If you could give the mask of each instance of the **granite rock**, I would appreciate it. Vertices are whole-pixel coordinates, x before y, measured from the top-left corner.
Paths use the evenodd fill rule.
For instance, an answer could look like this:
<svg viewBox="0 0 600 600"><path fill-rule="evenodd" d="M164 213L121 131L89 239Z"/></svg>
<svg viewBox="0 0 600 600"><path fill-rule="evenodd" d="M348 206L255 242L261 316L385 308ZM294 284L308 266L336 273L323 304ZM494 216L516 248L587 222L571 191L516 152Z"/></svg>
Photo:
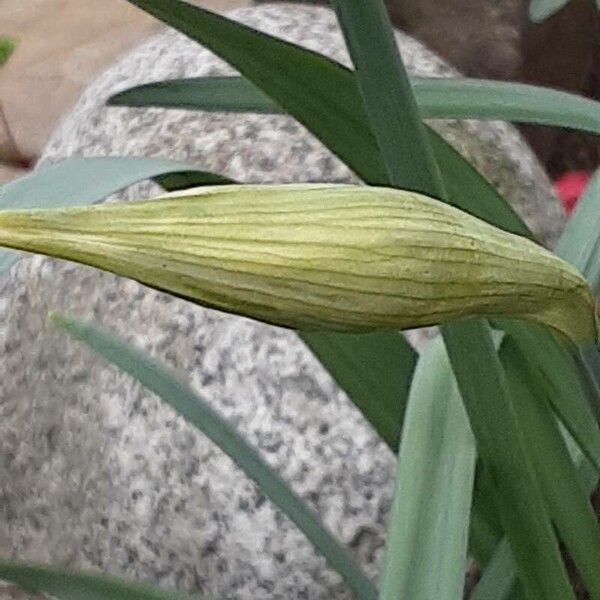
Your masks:
<svg viewBox="0 0 600 600"><path fill-rule="evenodd" d="M292 332L194 306L120 278L69 263L38 257L23 258L0 283L0 361L3 366L0 397L0 557L15 557L71 567L93 569L228 598L347 598L347 589L285 516L279 513L219 450L133 381L48 325L47 312L57 310L93 319L117 331L176 370L250 441L349 547L370 575L377 576L383 549L383 535L391 494L394 458L336 384ZM229 74L231 70L205 50L173 31L165 31L131 52L94 82L52 137L41 161L46 164L71 156L124 155L167 156L248 182L353 181L353 175L292 119L280 116L231 115L102 107L112 92L139 83L174 77ZM438 122L435 127L465 154L496 184L544 241L551 242L560 226L563 216L543 172L514 129L501 123ZM346 54L334 17L326 8L288 6L247 8L233 12L232 17L347 62ZM410 71L422 75L450 75L454 71L416 41L398 33L398 41ZM150 183L130 188L118 197L123 200L156 192Z"/></svg>

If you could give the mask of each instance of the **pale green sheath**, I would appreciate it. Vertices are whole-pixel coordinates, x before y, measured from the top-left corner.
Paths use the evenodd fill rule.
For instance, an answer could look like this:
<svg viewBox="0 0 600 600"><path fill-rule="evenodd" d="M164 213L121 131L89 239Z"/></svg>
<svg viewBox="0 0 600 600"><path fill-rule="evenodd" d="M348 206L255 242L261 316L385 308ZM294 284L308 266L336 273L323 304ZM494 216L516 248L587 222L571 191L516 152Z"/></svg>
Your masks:
<svg viewBox="0 0 600 600"><path fill-rule="evenodd" d="M584 279L573 267L531 241L503 231L446 204L412 192L359 186L309 185L256 185L204 187L152 200L61 209L0 211L0 245L67 259L107 270L206 306L297 329L325 329L361 333L382 328L404 329L443 323L468 316L523 318L546 324L577 342L597 340L595 304Z"/></svg>

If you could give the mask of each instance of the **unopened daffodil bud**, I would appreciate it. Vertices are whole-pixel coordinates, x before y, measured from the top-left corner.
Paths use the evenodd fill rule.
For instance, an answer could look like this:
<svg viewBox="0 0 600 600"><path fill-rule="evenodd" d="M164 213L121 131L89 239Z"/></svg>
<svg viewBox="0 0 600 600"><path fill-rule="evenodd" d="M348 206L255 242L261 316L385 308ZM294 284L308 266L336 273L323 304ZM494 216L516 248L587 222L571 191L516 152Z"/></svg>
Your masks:
<svg viewBox="0 0 600 600"><path fill-rule="evenodd" d="M503 231L446 204L412 192L360 186L306 184L302 185L231 185L199 188L151 200L73 208L0 211L0 245L67 259L103 269L206 306L297 329L326 329L350 332L364 332L384 328L404 329L439 324L469 316L522 318L546 324L576 341L597 340L594 301L584 280L574 268L531 241Z"/></svg>

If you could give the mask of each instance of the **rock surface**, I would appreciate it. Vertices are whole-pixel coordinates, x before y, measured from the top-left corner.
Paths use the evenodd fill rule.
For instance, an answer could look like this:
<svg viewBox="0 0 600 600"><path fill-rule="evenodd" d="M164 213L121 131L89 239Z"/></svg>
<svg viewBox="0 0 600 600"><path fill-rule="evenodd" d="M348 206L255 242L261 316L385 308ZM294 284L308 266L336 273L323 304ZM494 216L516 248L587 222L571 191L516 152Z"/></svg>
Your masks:
<svg viewBox="0 0 600 600"><path fill-rule="evenodd" d="M294 333L200 308L89 268L39 257L22 260L0 284L0 363L4 366L0 399L0 557L11 557L109 572L227 598L348 598L349 593L288 519L280 514L219 450L128 377L109 366L47 324L48 311L57 310L96 320L115 330L192 380L193 387L237 427L351 549L369 574L376 576L382 555L384 527L392 490L393 456ZM180 111L108 109L101 106L110 93L138 83L167 78L231 73L218 59L171 30L156 36L125 57L88 88L73 111L54 134L44 154L44 164L75 155L139 155L172 157L248 182L349 181L352 175L294 120L279 116L201 114ZM514 130L506 125L446 122L436 126L496 184L543 239L549 241L560 227L562 214L540 167ZM345 51L332 14L325 8L264 6L231 13L237 19L346 61ZM416 41L399 34L398 40L410 71L422 75L445 75L453 72ZM146 183L121 194L123 200L157 191Z"/></svg>

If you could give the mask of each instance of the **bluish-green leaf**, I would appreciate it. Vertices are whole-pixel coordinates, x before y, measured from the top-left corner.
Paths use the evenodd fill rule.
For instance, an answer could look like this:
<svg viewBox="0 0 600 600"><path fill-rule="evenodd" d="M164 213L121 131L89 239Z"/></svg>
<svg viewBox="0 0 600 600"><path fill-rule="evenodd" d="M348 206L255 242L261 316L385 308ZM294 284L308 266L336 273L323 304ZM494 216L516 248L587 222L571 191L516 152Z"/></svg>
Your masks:
<svg viewBox="0 0 600 600"><path fill-rule="evenodd" d="M585 392L577 372L574 354L548 330L541 326L531 325L525 328L519 322L494 320L493 322L507 331L518 346L522 355L526 360L524 367L528 370L529 376L540 389L544 390L554 411L566 428L577 442L584 453L600 473L600 428L586 400Z"/></svg>
<svg viewBox="0 0 600 600"><path fill-rule="evenodd" d="M518 422L527 445L552 521L575 564L591 599L600 600L600 528L588 497L588 491L582 483L569 454L567 447L547 401L545 391L530 374L525 356L510 335L504 338L500 351L500 355L506 374Z"/></svg>
<svg viewBox="0 0 600 600"><path fill-rule="evenodd" d="M382 0L331 0L330 4L336 12L355 70L357 83L363 100L370 128L374 134L392 186L417 191L438 198L445 196L441 174L432 149L426 137L425 127L421 119L407 72L401 59L386 6Z"/></svg>
<svg viewBox="0 0 600 600"><path fill-rule="evenodd" d="M580 270L586 279L594 295L600 295L600 169L594 175L580 198L572 215L567 223L559 240L556 251L559 256Z"/></svg>
<svg viewBox="0 0 600 600"><path fill-rule="evenodd" d="M484 465L479 462L474 493L473 506L473 512L471 516L471 527L469 545L470 554L481 568L487 565L493 556L497 546L503 538L504 533L495 504L495 491L493 485L485 475Z"/></svg>
<svg viewBox="0 0 600 600"><path fill-rule="evenodd" d="M469 600L522 600L523 596L516 577L516 568L510 547L506 539L497 544L494 554L488 563L472 593ZM598 480L597 471L586 461L581 459L581 455L575 456L571 453L572 459L577 467L579 478L587 494L591 494L597 486Z"/></svg>
<svg viewBox="0 0 600 600"><path fill-rule="evenodd" d="M413 378L403 431L397 466L394 501L389 519L385 573L382 583L382 599L393 600L404 598L415 600L459 600L462 596L467 547L471 499L476 455L474 438L451 371L442 341L438 338L432 341L422 352Z"/></svg>
<svg viewBox="0 0 600 600"><path fill-rule="evenodd" d="M513 398L510 393L499 360L489 336L481 335L480 329L487 326L479 321L472 320L463 323L460 328L455 326L450 336L443 332L449 357L463 357L451 363L476 437L478 451L497 495L496 502L505 531L511 547L526 596L532 600L574 599L573 593L568 581L548 512L516 415ZM498 367L494 369L485 368L492 361L498 361Z"/></svg>
<svg viewBox="0 0 600 600"><path fill-rule="evenodd" d="M595 173L578 202L575 210L565 227L558 243L556 251L559 256L580 270L596 298L600 295L600 170ZM595 420L589 413L585 415L583 409L579 408L577 432L571 428L572 422L564 422L567 427L593 463L600 469L600 446L597 419L600 409L600 355L597 347L579 348L579 353L576 357L585 383L587 383L586 391L589 404L596 412ZM560 378L562 372L556 372L554 378ZM585 441L579 436L578 431L585 436ZM563 385L570 386L562 378ZM594 439L589 430L594 430Z"/></svg>
<svg viewBox="0 0 600 600"><path fill-rule="evenodd" d="M153 392L221 448L259 487L299 528L323 555L332 567L338 571L358 599L373 599L377 597L376 589L370 581L361 571L350 555L321 523L308 507L264 461L254 449L187 384L179 380L171 371L148 355L138 350L110 332L90 322L83 322L72 317L63 315L53 315L53 321L95 352L130 375L148 389Z"/></svg>
<svg viewBox="0 0 600 600"><path fill-rule="evenodd" d="M594 414L596 421L600 420L600 353L597 345L587 345L579 349L578 365L582 380L582 384L586 389L586 395L590 402L590 405Z"/></svg>
<svg viewBox="0 0 600 600"><path fill-rule="evenodd" d="M423 118L445 118L491 120L500 120L568 128L600 134L600 102L563 91L520 83L464 78L418 78L413 80L415 93Z"/></svg>
<svg viewBox="0 0 600 600"><path fill-rule="evenodd" d="M469 600L508 600L516 587L516 566L507 540L503 539L497 546L494 554L482 574L480 579L469 597Z"/></svg>
<svg viewBox="0 0 600 600"><path fill-rule="evenodd" d="M142 180L151 178L164 187L170 190L202 185L216 185L232 182L226 178L200 170L186 164L164 159L135 157L93 157L69 159L59 163L38 169L27 175L0 186L0 209L50 207L78 205L95 203L120 190ZM0 277L18 260L20 253L0 248Z"/></svg>
<svg viewBox="0 0 600 600"><path fill-rule="evenodd" d="M596 478L600 469L600 432L596 416L591 411L591 406L598 407L600 400L600 356L596 347L583 348L580 355L571 355L548 331L535 331L531 328L526 330L519 325L503 323L504 327L511 333L512 341L517 344L522 357L527 357L523 364L529 378L537 390L543 390L554 410L586 456L596 468ZM600 223L598 216L600 209L600 175L596 174L580 200L576 211L567 224L559 242L557 251L560 256L581 270L596 293L600 290L600 284L597 266L600 259ZM474 600L505 600L514 588L515 576L511 569L514 564L510 551L503 545L498 548L493 562L477 587ZM575 360L579 360L579 368L585 372L589 386L585 390L577 374Z"/></svg>
<svg viewBox="0 0 600 600"><path fill-rule="evenodd" d="M0 580L11 582L20 586L25 590L48 594L60 600L202 600L203 596L185 594L173 591L169 591L143 584L129 582L113 577L97 574L70 571L42 566L4 561L0 561Z"/></svg>
<svg viewBox="0 0 600 600"><path fill-rule="evenodd" d="M307 126L319 122L319 138L352 169L369 182L384 184L388 179L374 138L365 126L363 106L349 71L323 56L262 33L201 8L179 0L129 0L134 4L202 44L227 61L299 121ZM334 94L338 96L334 105L329 100ZM345 72L350 76L340 77L339 72ZM335 80L335 94L331 86ZM369 143L365 145L365 133Z"/></svg>
<svg viewBox="0 0 600 600"><path fill-rule="evenodd" d="M423 118L435 119L440 118L499 120L570 128L600 134L600 103L591 99L558 90L525 84L481 79L434 77L412 77L411 81L419 110ZM258 88L244 78L238 77L201 77L196 78L168 80L139 86L117 93L108 100L109 105L144 107L154 106L168 108L226 112L282 113L282 109Z"/></svg>
<svg viewBox="0 0 600 600"><path fill-rule="evenodd" d="M155 179L160 183L163 177L174 174L189 177L189 187L193 185L216 185L232 182L227 178L197 169L190 165L165 159L136 157L92 157L88 158L74 158L37 169L29 174L0 186L0 209L11 209L78 205L96 202L128 186L145 179Z"/></svg>
<svg viewBox="0 0 600 600"><path fill-rule="evenodd" d="M203 77L167 80L133 87L114 94L107 101L108 106L155 107L222 112L257 113L276 114L285 112L282 108L248 80L234 76Z"/></svg>

